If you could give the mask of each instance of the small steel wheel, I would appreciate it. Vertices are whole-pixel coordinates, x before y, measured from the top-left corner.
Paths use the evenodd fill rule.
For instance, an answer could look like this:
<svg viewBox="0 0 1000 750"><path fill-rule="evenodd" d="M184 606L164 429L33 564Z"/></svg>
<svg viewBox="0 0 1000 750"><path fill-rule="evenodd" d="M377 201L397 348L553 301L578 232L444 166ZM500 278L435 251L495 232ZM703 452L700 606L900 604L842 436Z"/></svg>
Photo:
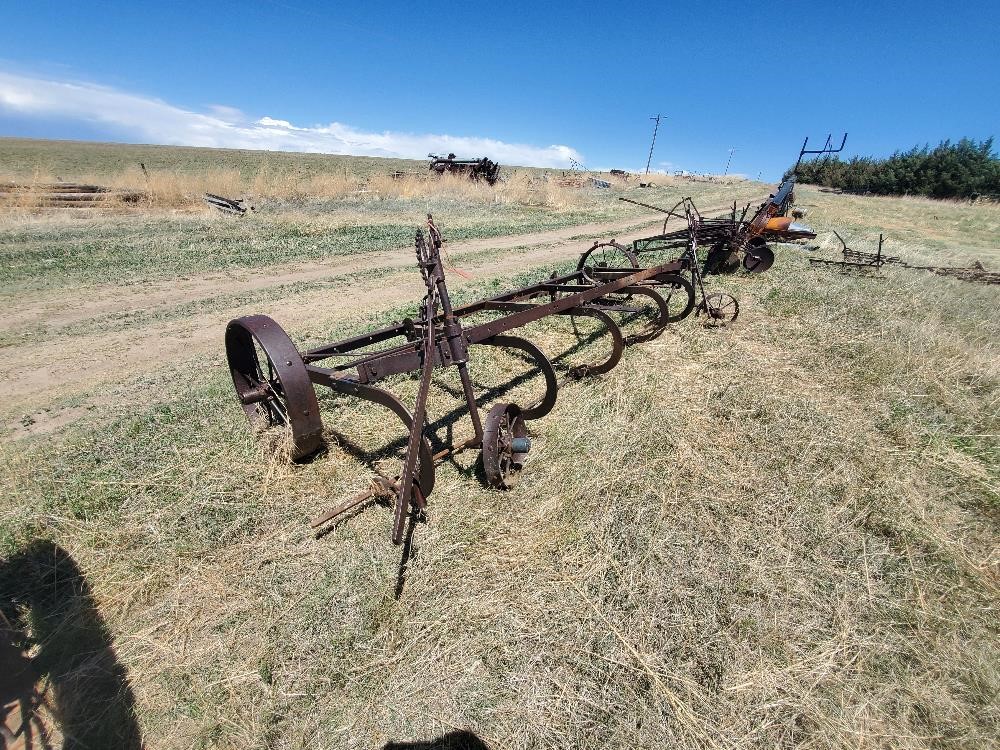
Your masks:
<svg viewBox="0 0 1000 750"><path fill-rule="evenodd" d="M773 251L765 244L761 243L759 244L752 244L746 249L743 260L743 265L746 270L751 273L761 273L766 271L773 266L775 258Z"/></svg>
<svg viewBox="0 0 1000 750"><path fill-rule="evenodd" d="M298 461L321 448L323 427L315 392L302 359L292 341L275 321L265 315L255 315L232 320L227 327L225 338L227 356L236 392L252 427L262 429L286 425L291 431L292 443L291 458Z"/></svg>
<svg viewBox="0 0 1000 750"><path fill-rule="evenodd" d="M530 442L520 408L513 403L501 403L494 406L487 415L484 426L482 453L483 466L488 485L498 489L510 489L516 482L518 474L522 468L527 454L530 449Z"/></svg>
<svg viewBox="0 0 1000 750"><path fill-rule="evenodd" d="M716 292L706 295L699 308L698 313L707 315L706 325L713 327L721 327L735 321L739 314L739 304L736 298L728 294Z"/></svg>

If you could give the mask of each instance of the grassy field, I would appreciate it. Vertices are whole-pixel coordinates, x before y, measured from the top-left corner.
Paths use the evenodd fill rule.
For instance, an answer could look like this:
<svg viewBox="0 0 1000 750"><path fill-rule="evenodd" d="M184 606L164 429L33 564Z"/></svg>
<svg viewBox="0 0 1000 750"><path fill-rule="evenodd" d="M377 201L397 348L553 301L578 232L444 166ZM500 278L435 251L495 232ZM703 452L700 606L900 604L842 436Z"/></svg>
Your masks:
<svg viewBox="0 0 1000 750"><path fill-rule="evenodd" d="M272 175L336 175L348 172L364 176L397 170L426 170L426 162L418 161L334 155L148 145L137 145L7 138L0 138L0 152L3 156L2 172L21 180L32 175L77 180L88 175L106 178L117 178L123 174L134 174L140 180L142 175L134 171L141 161L152 174L158 171L184 174L197 177L217 171L234 170L250 179L262 171Z"/></svg>
<svg viewBox="0 0 1000 750"><path fill-rule="evenodd" d="M480 485L471 452L443 465L397 599L401 552L389 542L389 511L376 505L316 539L307 519L394 465L401 429L374 410L340 397L321 400L331 449L312 464L292 465L247 430L221 351L225 320L251 311L272 314L302 347L411 314L422 292L408 243L428 210L444 229L457 295L461 300L566 266L597 237L631 239L655 228L655 215L617 201L622 194L668 206L689 193L704 207L763 199L767 186L663 180L657 189L568 190L552 199L451 186L390 195L377 190L306 197L276 189L254 216L232 219L190 204L69 215L19 208L0 215L0 291L9 314L0 329L5 399L0 410L0 606L5 617L27 624L51 705L42 722L87 747L212 748L375 748L466 731L490 748L985 748L1000 740L998 574L1000 380L998 290L902 269L863 279L809 266L807 256L836 257L835 227L858 249L870 249L884 230L887 252L915 261L1000 266L1000 208L917 200L842 196L799 188L818 247L778 246L776 266L767 274L714 279L710 285L740 298L740 320L719 331L685 319L653 342L630 348L615 371L565 386L551 415L530 425L534 447L520 485L503 495ZM157 149L158 163L139 147L81 149L0 141L14 180L35 170L68 178L121 175L138 158L166 173L204 175L219 162L249 185L261 174L238 160L268 159L283 168L380 172L376 160ZM472 376L495 399L526 401L541 387L535 378L508 386L520 363L501 354L477 351ZM555 357L577 342L566 320L533 324L528 335ZM443 373L430 403L437 439L448 434L457 380ZM600 355L598 342L559 361L561 368ZM409 398L415 383L400 377L391 386Z"/></svg>

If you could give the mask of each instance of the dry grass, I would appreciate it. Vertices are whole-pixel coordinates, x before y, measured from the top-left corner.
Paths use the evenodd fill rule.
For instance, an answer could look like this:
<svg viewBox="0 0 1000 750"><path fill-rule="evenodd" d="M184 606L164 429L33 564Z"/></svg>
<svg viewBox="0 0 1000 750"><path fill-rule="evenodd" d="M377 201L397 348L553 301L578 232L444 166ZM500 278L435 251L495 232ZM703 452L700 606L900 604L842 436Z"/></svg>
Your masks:
<svg viewBox="0 0 1000 750"><path fill-rule="evenodd" d="M74 182L103 185L117 191L139 191L145 198L133 204L110 198L100 207L111 210L134 209L184 209L190 211L209 211L200 198L206 193L245 198L249 203L272 202L312 202L349 199L364 202L395 198L410 200L430 197L463 201L472 204L495 205L517 204L559 210L579 207L587 201L587 193L594 189L587 184L581 188L568 187L536 170L509 170L494 187L459 175L435 176L429 173L409 172L398 178L386 173L359 175L346 170L342 173L300 174L260 170L248 175L233 168L206 168L196 172L173 170L148 170L145 174L136 166L111 174L87 174L74 178ZM6 210L37 211L44 207L45 185L59 181L54 175L35 172L30 180L20 179L25 188L1 205ZM13 177L0 175L0 182L18 182Z"/></svg>
<svg viewBox="0 0 1000 750"><path fill-rule="evenodd" d="M147 747L369 748L468 728L492 748L985 748L998 743L1000 668L997 565L1000 369L996 289L890 270L883 279L859 279L809 267L799 247L784 247L771 274L713 282L741 298L741 321L726 330L706 330L691 319L628 354L608 376L565 386L553 414L531 425L534 447L521 485L502 495L480 486L472 453L440 468L427 525L419 525L401 599L393 597L401 551L388 543L388 511L376 505L317 540L304 523L316 511L365 484L375 465L391 471L397 449L378 450L401 432L382 412L339 397L323 399L331 453L310 464L290 467L271 444L248 434L219 355L172 364L139 381L108 388L94 417L61 435L2 446L3 544L14 551L36 538L50 539L77 560L125 670ZM869 236L878 229L857 204L806 191L814 216ZM523 365L503 353L477 352L472 369L480 386L501 388ZM566 319L533 326L528 334L554 355L577 342ZM310 326L309 344L359 327L333 311ZM443 373L430 405L437 416L455 406L455 377ZM945 216L932 225L977 242L981 229L946 225L966 209L938 206ZM528 380L494 399L529 400L539 383ZM935 246L907 239L904 252L934 258ZM400 378L392 388L412 398L414 382ZM374 454L359 462L354 446Z"/></svg>

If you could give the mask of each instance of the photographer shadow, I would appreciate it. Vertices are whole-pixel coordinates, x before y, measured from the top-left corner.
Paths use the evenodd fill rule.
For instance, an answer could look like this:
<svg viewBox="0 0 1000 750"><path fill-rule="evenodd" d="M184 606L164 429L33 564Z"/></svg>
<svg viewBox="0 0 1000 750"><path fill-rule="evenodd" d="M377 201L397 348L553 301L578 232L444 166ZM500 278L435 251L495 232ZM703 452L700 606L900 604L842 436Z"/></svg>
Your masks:
<svg viewBox="0 0 1000 750"><path fill-rule="evenodd" d="M383 750L489 750L488 746L475 734L466 730L456 730L429 741L403 742L390 741L384 745Z"/></svg>
<svg viewBox="0 0 1000 750"><path fill-rule="evenodd" d="M142 737L134 715L134 697L124 668L118 661L107 626L97 609L86 579L70 555L52 541L38 540L0 563L0 718L5 722L0 737L0 750L54 748L53 737L62 735L61 750L82 750L86 748L110 748L136 750L142 748Z"/></svg>

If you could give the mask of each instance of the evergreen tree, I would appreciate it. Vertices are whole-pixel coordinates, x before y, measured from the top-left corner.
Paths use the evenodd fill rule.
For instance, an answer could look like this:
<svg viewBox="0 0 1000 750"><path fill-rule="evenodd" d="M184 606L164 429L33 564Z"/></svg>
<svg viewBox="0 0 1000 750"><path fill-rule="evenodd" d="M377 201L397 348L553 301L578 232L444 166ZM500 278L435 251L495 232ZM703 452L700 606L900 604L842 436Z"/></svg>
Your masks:
<svg viewBox="0 0 1000 750"><path fill-rule="evenodd" d="M827 156L799 165L797 176L800 182L840 189L850 192L886 195L920 195L937 198L967 198L983 194L1000 194L1000 159L993 151L993 137L980 142L965 137L956 143L946 140L934 148L916 146L905 152L897 151L887 158L855 157L843 162L836 156Z"/></svg>

